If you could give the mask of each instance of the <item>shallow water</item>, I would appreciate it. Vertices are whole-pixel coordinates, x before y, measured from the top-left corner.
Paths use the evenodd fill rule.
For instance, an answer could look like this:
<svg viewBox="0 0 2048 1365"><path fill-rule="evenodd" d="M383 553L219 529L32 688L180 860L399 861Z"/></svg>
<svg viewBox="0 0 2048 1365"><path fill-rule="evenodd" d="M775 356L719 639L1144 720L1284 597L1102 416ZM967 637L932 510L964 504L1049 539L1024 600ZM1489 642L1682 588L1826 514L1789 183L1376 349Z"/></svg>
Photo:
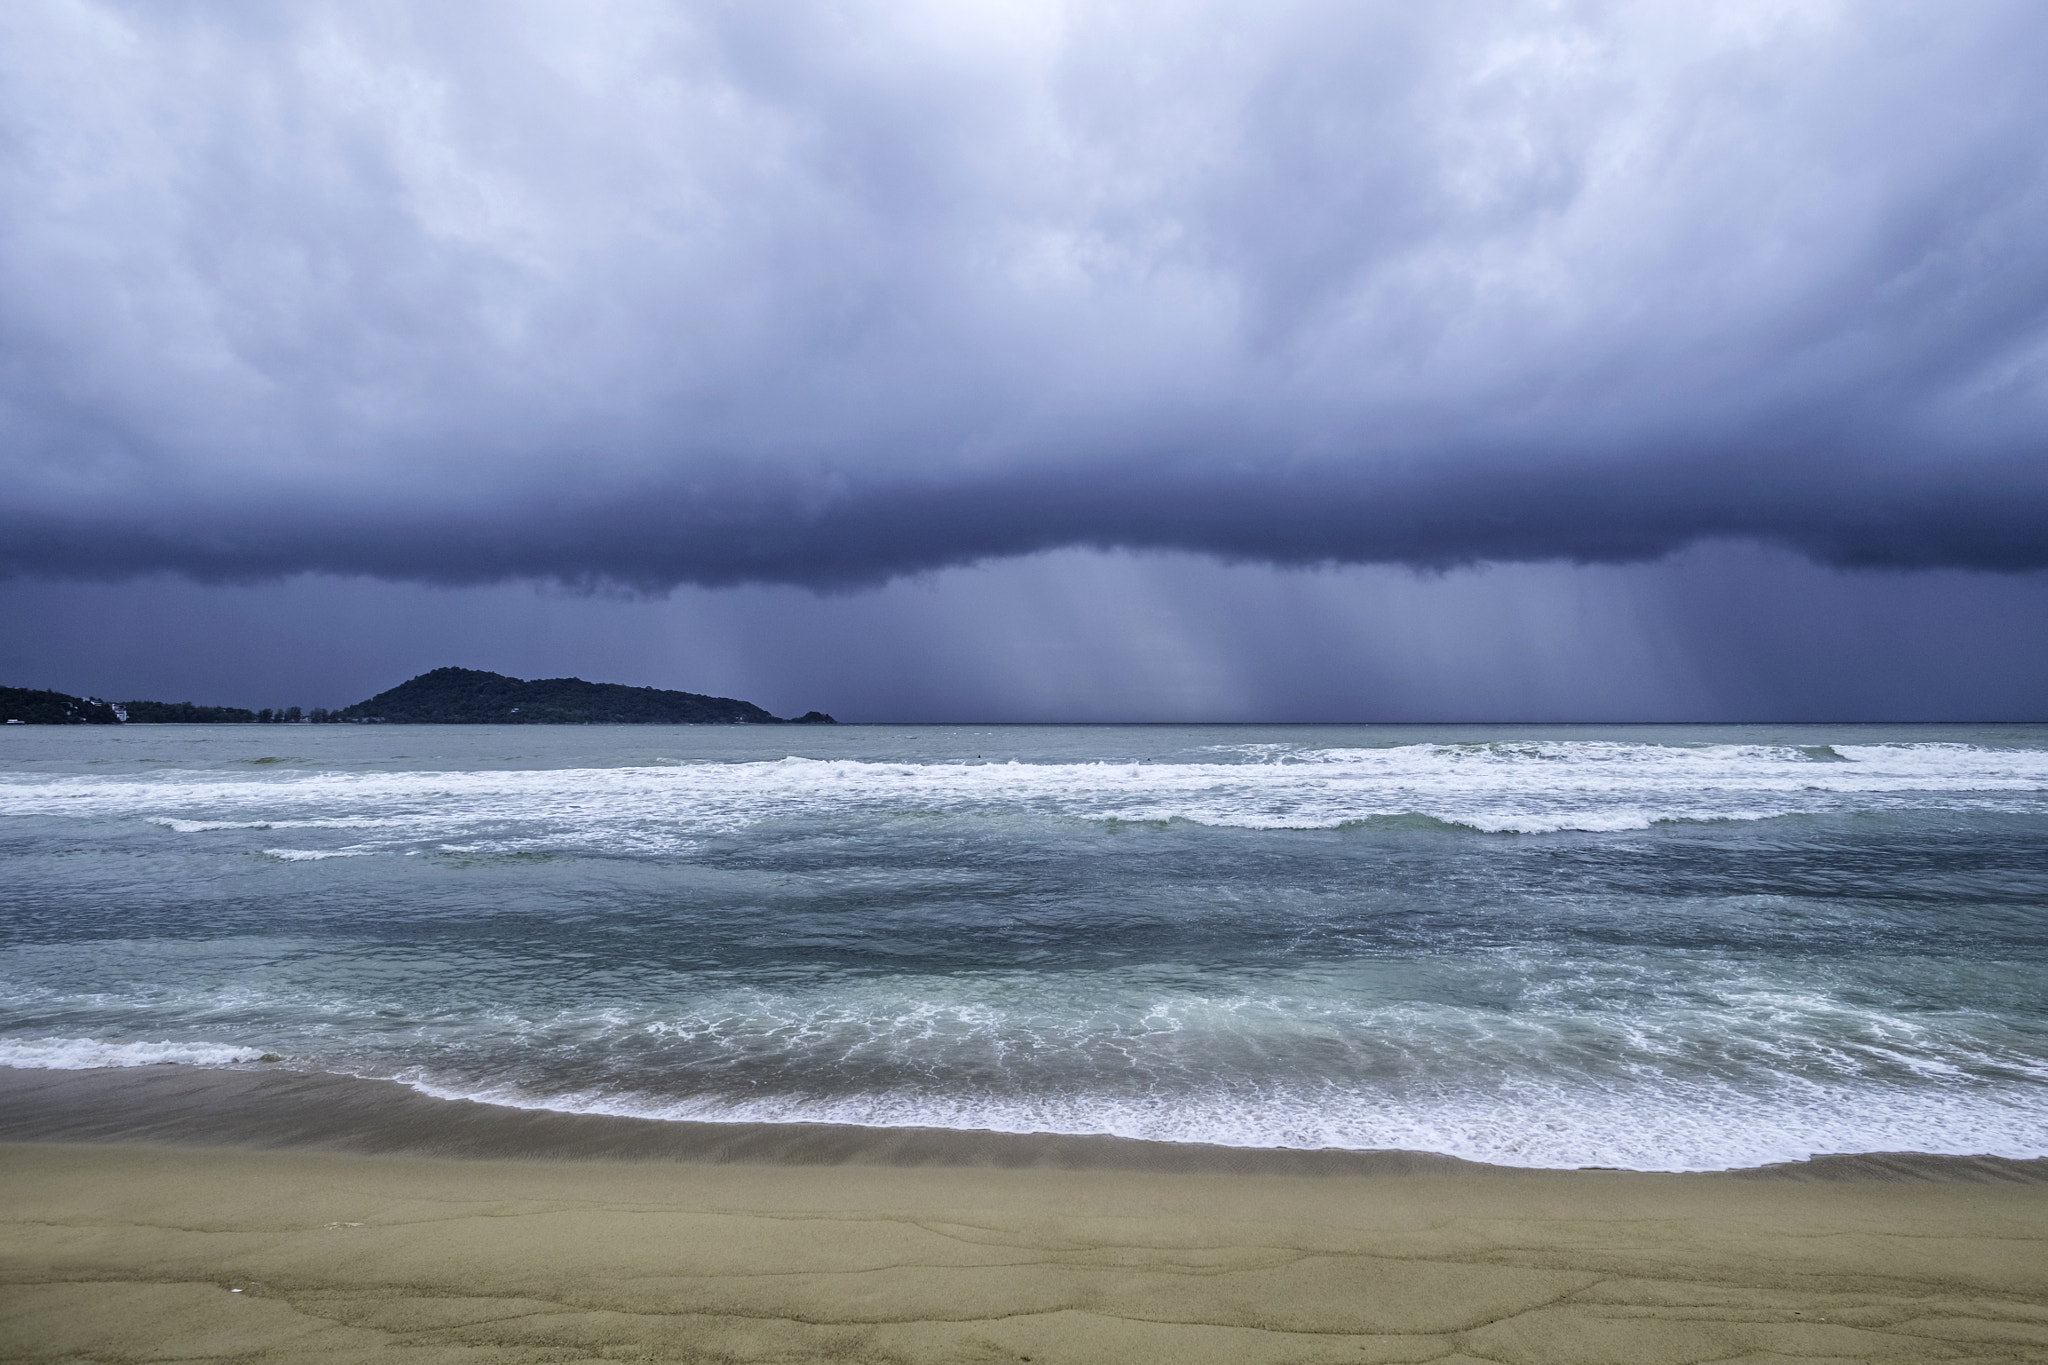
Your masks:
<svg viewBox="0 0 2048 1365"><path fill-rule="evenodd" d="M803 1120L1121 1135L1256 1146L1407 1148L1517 1165L1713 1169L1857 1150L2048 1155L2048 729L2037 727L195 727L9 728L0 746L0 1065L83 1066L174 1060L232 1067L271 1051L301 1067L400 1078L429 1092L567 1109L704 1119Z"/></svg>

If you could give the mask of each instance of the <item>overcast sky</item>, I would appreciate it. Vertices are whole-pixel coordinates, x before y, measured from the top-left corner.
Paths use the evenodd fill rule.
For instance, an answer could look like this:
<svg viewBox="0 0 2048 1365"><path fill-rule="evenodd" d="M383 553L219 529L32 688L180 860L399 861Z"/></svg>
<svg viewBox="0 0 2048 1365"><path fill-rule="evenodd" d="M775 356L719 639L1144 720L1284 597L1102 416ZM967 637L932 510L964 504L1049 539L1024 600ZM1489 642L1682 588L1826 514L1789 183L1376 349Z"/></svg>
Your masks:
<svg viewBox="0 0 2048 1365"><path fill-rule="evenodd" d="M262 705L345 703L442 662L716 691L852 719L2048 718L2048 7L2037 3L1393 4L220 3L11 0L0 25L0 683Z"/></svg>

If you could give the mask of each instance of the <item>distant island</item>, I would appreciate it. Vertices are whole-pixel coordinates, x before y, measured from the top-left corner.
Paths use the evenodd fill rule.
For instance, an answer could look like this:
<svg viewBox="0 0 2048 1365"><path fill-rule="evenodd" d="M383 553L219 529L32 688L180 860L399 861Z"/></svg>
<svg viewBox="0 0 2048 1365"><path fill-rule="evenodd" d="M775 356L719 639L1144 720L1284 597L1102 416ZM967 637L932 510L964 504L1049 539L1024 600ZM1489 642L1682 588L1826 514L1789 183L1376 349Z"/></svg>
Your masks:
<svg viewBox="0 0 2048 1365"><path fill-rule="evenodd" d="M816 710L788 722L746 701L652 688L589 682L574 677L527 681L484 671L447 667L422 674L394 688L330 715L333 720L391 723L494 724L831 724L834 719Z"/></svg>
<svg viewBox="0 0 2048 1365"><path fill-rule="evenodd" d="M834 724L833 717L815 710L786 721L746 701L654 688L588 682L578 678L524 680L480 670L446 666L418 676L362 702L336 710L292 707L260 710L150 701L109 702L50 691L0 687L0 722L14 724L291 723L484 724Z"/></svg>

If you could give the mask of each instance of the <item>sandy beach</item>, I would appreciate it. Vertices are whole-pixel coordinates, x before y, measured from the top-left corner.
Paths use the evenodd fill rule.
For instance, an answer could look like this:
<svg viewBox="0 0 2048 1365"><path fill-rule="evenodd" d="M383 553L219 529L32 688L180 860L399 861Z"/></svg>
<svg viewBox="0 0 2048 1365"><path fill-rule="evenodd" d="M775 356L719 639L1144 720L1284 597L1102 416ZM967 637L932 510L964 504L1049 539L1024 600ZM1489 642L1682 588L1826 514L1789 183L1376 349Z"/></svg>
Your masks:
<svg viewBox="0 0 2048 1365"><path fill-rule="evenodd" d="M542 1114L431 1100L376 1081L163 1067L131 1071L0 1075L1 1342L8 1360L334 1360L1375 1361L2048 1360L2048 1183L2038 1162L1920 1158L1846 1158L1720 1175L1521 1171L1405 1154L1266 1154L1102 1141L855 1130L759 1130ZM227 1146L204 1117L245 1131L245 1145Z"/></svg>

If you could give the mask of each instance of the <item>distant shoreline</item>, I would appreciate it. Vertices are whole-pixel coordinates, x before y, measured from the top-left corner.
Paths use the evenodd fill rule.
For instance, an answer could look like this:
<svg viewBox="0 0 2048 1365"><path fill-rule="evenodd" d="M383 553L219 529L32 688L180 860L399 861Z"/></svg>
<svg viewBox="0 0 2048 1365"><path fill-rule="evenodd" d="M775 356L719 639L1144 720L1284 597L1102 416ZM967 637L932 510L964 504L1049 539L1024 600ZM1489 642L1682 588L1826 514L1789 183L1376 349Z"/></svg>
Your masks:
<svg viewBox="0 0 2048 1365"><path fill-rule="evenodd" d="M816 710L785 719L743 700L673 690L591 682L572 677L529 681L481 670L445 666L417 676L361 702L340 709L288 707L259 709L141 700L111 702L98 697L79 697L48 690L0 687L0 725L245 724L691 724L834 725L832 716Z"/></svg>

